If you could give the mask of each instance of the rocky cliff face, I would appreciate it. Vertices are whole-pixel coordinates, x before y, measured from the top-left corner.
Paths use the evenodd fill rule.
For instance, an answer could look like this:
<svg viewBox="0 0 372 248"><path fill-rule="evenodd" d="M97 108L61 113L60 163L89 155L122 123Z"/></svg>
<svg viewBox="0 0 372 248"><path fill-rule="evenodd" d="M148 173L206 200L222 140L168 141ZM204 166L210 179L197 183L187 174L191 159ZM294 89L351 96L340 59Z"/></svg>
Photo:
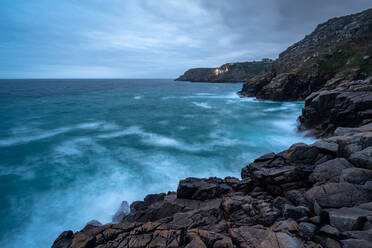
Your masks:
<svg viewBox="0 0 372 248"><path fill-rule="evenodd" d="M312 93L321 89L331 80L338 78L352 80L365 79L372 74L372 8L357 14L332 19L320 25L309 35L280 54L278 59L273 63L272 70L269 72L249 80L244 86L240 94L244 96L254 96L261 99L280 100L303 100Z"/></svg>
<svg viewBox="0 0 372 248"><path fill-rule="evenodd" d="M261 73L270 69L272 64L271 60L267 59L259 62L229 63L217 68L197 68L191 69L187 71L183 75L176 79L176 81L206 82L243 82Z"/></svg>
<svg viewBox="0 0 372 248"><path fill-rule="evenodd" d="M330 136L337 127L356 127L370 123L372 123L372 76L364 80L344 80L340 78L328 81L322 90L313 93L305 99L305 106L300 117L299 117L301 129L311 129L316 137ZM336 88L333 84L337 84Z"/></svg>

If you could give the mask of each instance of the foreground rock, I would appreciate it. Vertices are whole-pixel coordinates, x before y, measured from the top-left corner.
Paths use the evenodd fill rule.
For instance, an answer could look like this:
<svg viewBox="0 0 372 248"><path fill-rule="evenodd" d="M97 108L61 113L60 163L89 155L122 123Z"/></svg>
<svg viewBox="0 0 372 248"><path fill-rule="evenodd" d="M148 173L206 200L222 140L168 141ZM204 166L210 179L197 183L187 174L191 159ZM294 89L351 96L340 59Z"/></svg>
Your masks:
<svg viewBox="0 0 372 248"><path fill-rule="evenodd" d="M89 224L82 230L78 232L67 231L61 234L53 244L53 248L84 247L209 247L217 248L228 247L294 247L372 247L372 171L367 160L372 158L366 155L365 159L354 159L359 153L372 148L372 126L363 126L359 128L335 131L344 135L325 139L312 145L296 144L285 151L276 154L272 153L264 155L242 169L242 179L228 177L224 179L214 178L205 179L189 178L180 181L177 191L163 194L148 195L143 201L133 202L130 207L130 213L122 216L120 223L103 225Z"/></svg>
<svg viewBox="0 0 372 248"><path fill-rule="evenodd" d="M197 68L191 69L187 71L183 75L176 79L176 81L204 82L243 82L248 80L259 74L271 69L272 61L268 59L265 59L261 61L246 62L238 63L231 63L225 64L220 67L216 68Z"/></svg>

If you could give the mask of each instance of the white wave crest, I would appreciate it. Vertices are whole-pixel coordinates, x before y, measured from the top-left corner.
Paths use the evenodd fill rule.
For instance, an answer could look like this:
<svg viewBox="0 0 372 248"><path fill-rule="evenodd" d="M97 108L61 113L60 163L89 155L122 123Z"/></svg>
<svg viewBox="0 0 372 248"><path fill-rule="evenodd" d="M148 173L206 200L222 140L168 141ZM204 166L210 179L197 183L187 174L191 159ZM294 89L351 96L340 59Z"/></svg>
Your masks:
<svg viewBox="0 0 372 248"><path fill-rule="evenodd" d="M213 107L208 104L209 103L203 102L192 102L193 104L199 107L207 109L211 109Z"/></svg>

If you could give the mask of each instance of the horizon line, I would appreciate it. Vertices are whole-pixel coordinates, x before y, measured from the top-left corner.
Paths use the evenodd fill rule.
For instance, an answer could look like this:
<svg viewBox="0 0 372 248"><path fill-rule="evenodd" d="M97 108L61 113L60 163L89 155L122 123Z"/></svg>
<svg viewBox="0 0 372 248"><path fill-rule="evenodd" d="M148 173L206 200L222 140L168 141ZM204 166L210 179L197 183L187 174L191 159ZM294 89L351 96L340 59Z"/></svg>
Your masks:
<svg viewBox="0 0 372 248"><path fill-rule="evenodd" d="M175 80L175 78L0 78L0 80L132 80L136 79L149 80Z"/></svg>

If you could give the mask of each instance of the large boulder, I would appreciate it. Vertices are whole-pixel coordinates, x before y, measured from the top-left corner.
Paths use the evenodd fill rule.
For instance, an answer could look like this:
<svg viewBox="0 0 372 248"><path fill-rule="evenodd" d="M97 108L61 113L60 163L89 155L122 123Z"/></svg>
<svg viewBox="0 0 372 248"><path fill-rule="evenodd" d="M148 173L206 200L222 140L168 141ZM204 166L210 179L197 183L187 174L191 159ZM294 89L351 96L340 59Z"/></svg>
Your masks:
<svg viewBox="0 0 372 248"><path fill-rule="evenodd" d="M368 181L372 180L372 170L371 170L359 168L352 167L354 168L348 168L343 170L340 176L340 181L343 182L348 182L354 184L358 184L362 185L366 183Z"/></svg>
<svg viewBox="0 0 372 248"><path fill-rule="evenodd" d="M305 197L309 202L313 204L316 202L323 208L332 208L351 207L359 204L368 202L372 200L372 191L367 187L352 184L348 183L328 183L323 185L313 187L305 193Z"/></svg>
<svg viewBox="0 0 372 248"><path fill-rule="evenodd" d="M314 182L316 182L320 184L322 183L333 182L339 182L339 178L343 170L347 168L351 168L354 166L344 158L335 158L337 159L330 160L320 164L316 166L313 172L310 176L310 179Z"/></svg>
<svg viewBox="0 0 372 248"><path fill-rule="evenodd" d="M351 154L349 158L352 163L356 165L355 166L372 170L372 147L366 147L368 148L362 150Z"/></svg>
<svg viewBox="0 0 372 248"><path fill-rule="evenodd" d="M275 248L280 248L284 247L289 248L302 248L303 242L298 239L298 238L290 236L289 234L282 232L274 232L270 230L258 227L243 226L239 228L235 228L230 231L232 237L235 243L236 243L241 247L246 247Z"/></svg>
<svg viewBox="0 0 372 248"><path fill-rule="evenodd" d="M204 179L190 178L186 178L188 179L181 180L178 187L177 192L177 198L184 199L205 200L212 199L216 198L233 190L229 185L225 184L222 179L214 178Z"/></svg>
<svg viewBox="0 0 372 248"><path fill-rule="evenodd" d="M372 215L372 211L362 209L355 207L351 208L329 209L324 209L322 214L324 218L329 218L330 225L336 228L341 232L356 230L363 230L364 225L367 221L367 217Z"/></svg>

